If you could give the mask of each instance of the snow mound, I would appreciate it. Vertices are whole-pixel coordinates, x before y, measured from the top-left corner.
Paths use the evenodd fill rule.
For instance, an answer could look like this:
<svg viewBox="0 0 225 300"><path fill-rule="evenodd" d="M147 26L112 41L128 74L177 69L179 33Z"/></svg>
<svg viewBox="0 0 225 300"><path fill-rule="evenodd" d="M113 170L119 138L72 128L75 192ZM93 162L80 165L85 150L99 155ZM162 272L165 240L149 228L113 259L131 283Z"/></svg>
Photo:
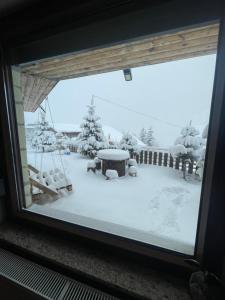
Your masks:
<svg viewBox="0 0 225 300"><path fill-rule="evenodd" d="M118 172L115 170L110 169L106 170L106 175L107 179L114 179L118 178Z"/></svg>
<svg viewBox="0 0 225 300"><path fill-rule="evenodd" d="M176 145L172 147L171 147L170 151L173 157L174 157L180 154L187 154L187 150L184 145L180 144L178 144Z"/></svg>
<svg viewBox="0 0 225 300"><path fill-rule="evenodd" d="M133 176L137 176L137 167L136 166L132 166L130 167L128 173L129 171L129 175Z"/></svg>
<svg viewBox="0 0 225 300"><path fill-rule="evenodd" d="M136 167L137 166L137 162L136 159L129 159L128 162L128 166L135 166Z"/></svg>
<svg viewBox="0 0 225 300"><path fill-rule="evenodd" d="M96 165L95 161L89 161L87 164L87 168L95 168L96 166Z"/></svg>

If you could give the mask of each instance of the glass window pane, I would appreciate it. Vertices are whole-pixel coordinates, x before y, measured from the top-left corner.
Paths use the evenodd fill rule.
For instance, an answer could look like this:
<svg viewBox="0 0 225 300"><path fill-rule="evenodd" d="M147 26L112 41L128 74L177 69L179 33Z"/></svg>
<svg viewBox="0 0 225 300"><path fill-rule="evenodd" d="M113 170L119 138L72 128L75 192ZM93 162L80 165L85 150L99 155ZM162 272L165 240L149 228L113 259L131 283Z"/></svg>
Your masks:
<svg viewBox="0 0 225 300"><path fill-rule="evenodd" d="M184 253L193 255L195 244L200 200L211 102L215 67L218 28L216 24L136 41L56 58L51 58L38 62L12 67L14 89L26 204L26 209L73 223Z"/></svg>

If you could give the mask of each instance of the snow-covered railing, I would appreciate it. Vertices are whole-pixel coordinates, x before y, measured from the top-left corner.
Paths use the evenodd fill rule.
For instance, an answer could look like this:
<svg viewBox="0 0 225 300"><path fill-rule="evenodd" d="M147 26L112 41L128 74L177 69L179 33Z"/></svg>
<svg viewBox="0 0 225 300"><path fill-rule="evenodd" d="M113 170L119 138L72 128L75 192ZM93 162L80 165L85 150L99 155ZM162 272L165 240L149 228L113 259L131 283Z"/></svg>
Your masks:
<svg viewBox="0 0 225 300"><path fill-rule="evenodd" d="M69 146L68 144L68 147L70 151L70 152L74 152L77 153L78 151L78 147L74 145L70 144Z"/></svg>
<svg viewBox="0 0 225 300"><path fill-rule="evenodd" d="M182 170L182 160L178 158L173 158L171 154L167 151L153 151L155 150L150 151L146 150L143 150L138 153L140 154L133 154L132 153L131 158L135 158L138 164L148 164L173 168L173 169ZM195 173L196 169L196 161L192 162L186 162L186 169L189 174Z"/></svg>

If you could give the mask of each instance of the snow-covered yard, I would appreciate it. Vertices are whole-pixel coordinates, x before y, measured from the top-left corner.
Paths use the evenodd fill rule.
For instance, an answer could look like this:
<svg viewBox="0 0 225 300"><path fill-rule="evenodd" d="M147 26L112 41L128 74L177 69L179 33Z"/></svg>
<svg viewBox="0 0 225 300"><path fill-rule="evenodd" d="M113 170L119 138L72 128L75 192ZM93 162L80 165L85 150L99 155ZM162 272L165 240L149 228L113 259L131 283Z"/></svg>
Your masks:
<svg viewBox="0 0 225 300"><path fill-rule="evenodd" d="M70 194L64 193L63 197L55 201L42 204L33 204L30 210L55 217L86 226L138 240L148 243L185 253L192 254L194 248L199 206L201 187L201 183L196 180L187 181L183 180L181 172L169 168L150 165L140 165L138 168L138 177L127 176L112 180L105 180L105 177L99 172L87 172L86 168L88 160L82 157L77 153L71 153L71 155L63 155L62 158L66 173L72 182L74 191ZM43 153L42 169L47 171L54 168L54 164L60 160L57 153ZM34 165L36 160L37 168L41 158L41 154L37 154L32 152L28 152L28 162Z"/></svg>

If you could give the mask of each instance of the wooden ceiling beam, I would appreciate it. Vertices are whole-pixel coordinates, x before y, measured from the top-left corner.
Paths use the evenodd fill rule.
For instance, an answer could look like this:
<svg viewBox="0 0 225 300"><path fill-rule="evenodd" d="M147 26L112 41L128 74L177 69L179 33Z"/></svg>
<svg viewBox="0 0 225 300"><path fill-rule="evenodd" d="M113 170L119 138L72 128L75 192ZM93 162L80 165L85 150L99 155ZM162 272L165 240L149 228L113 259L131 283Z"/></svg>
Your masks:
<svg viewBox="0 0 225 300"><path fill-rule="evenodd" d="M90 70L92 71L85 71L76 75L72 74L74 75L69 76L68 74L64 77L60 77L60 80L65 80L69 79L78 78L86 76L96 75L96 71L94 70ZM175 55L177 56L166 57L162 59L155 61L154 62L152 65L154 64L158 64L163 63L170 62L178 60L184 59L183 55ZM202 52L203 51L195 52L195 55L193 55L193 53L186 54L185 59L202 56L203 55L208 55L213 54L215 53L214 49L212 50L209 49L209 50ZM101 68L101 73L105 73L114 71L118 71L118 68L116 67L112 68L112 67ZM135 64L135 67L140 67L149 65L149 61L143 61Z"/></svg>
<svg viewBox="0 0 225 300"><path fill-rule="evenodd" d="M46 73L44 73L41 75L49 79L58 80L74 75L75 78L80 76L76 76L85 72L94 74L98 74L102 72L106 69L110 71L111 70L120 70L128 68L134 68L138 66L145 65L151 65L157 63L159 63L161 59L163 63L167 61L165 60L171 61L172 56L173 60L190 57L191 54L193 58L194 57L200 54L203 55L208 53L208 49L212 53L216 52L217 42L212 42L211 44L207 43L203 45L196 45L198 46L184 48L172 51L167 51L155 54L147 54L145 53L141 56L134 57L118 58L111 61L108 60L99 62L95 65L87 64L84 68L84 66L78 68L76 67L71 67L65 68L60 71L59 70Z"/></svg>
<svg viewBox="0 0 225 300"><path fill-rule="evenodd" d="M204 55L209 54L216 53L219 27L218 23L211 25L174 32L169 34L163 34L133 41L127 41L121 44L110 46L106 46L100 49L91 50L43 60L19 66L22 72L22 90L24 101L24 106L26 111L35 111L37 108L59 80L63 80L113 71L144 66Z"/></svg>
<svg viewBox="0 0 225 300"><path fill-rule="evenodd" d="M139 57L147 56L151 53L155 57L158 53L160 56L162 52L169 52L176 51L180 49L183 49L197 46L201 46L214 43L216 50L218 35L213 35L215 36L210 36L189 41L185 41L181 44L180 42L175 44L169 45L163 45L157 46L151 42L151 45L148 43L134 51L127 46L127 50L123 51L119 55L115 55L114 51L109 52L108 55L100 55L84 59L75 59L68 64L66 63L45 68L40 67L40 69L31 72L32 74L44 76L45 78L49 78L48 75L51 77L52 74L59 73L65 71L65 70L80 69L101 64L114 62L121 61L121 62L125 61L132 61L132 59L136 59Z"/></svg>
<svg viewBox="0 0 225 300"><path fill-rule="evenodd" d="M68 54L67 56L56 58L50 58L46 61L42 61L34 63L24 65L22 68L31 74L38 74L44 71L62 67L66 64L72 63L75 61L84 62L90 60L112 56L123 55L127 53L139 51L141 49L150 49L154 50L154 48L158 49L162 46L169 46L175 44L180 44L180 45L199 39L208 38L213 36L216 37L218 36L218 25L211 25L198 29L192 29L184 31L181 31L177 33L161 35L161 36L152 37L131 42L126 42L122 44L106 47L100 49L92 50L82 53Z"/></svg>

